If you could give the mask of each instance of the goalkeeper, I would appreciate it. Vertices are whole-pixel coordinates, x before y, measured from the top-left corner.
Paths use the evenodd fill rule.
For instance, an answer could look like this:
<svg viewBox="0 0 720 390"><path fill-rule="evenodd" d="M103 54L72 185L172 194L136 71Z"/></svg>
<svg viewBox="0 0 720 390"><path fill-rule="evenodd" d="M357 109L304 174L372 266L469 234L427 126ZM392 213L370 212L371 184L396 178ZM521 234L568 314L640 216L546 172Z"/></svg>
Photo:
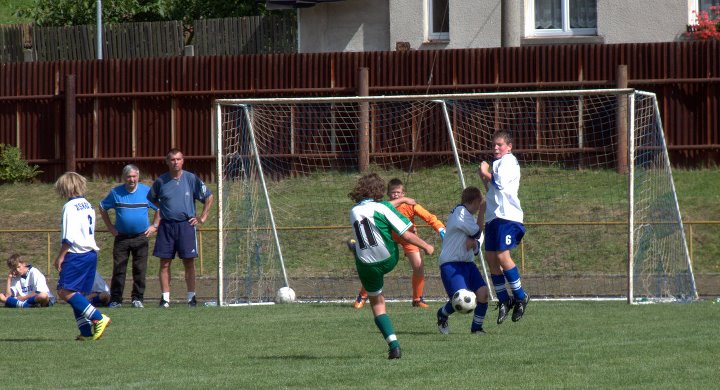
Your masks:
<svg viewBox="0 0 720 390"><path fill-rule="evenodd" d="M524 236L523 213L518 196L521 175L518 161L512 153L512 139L509 133L504 131L498 131L493 136L494 160L491 166L487 161L482 161L479 168L479 173L487 190L485 218L485 254L492 280L498 299L498 314L497 323L501 324L505 319L511 306L513 307L512 322L520 320L529 301L529 297L522 287L519 271L510 254L510 250L516 247ZM506 289L506 279L512 289L513 297L509 295Z"/></svg>
<svg viewBox="0 0 720 390"><path fill-rule="evenodd" d="M412 199L406 197L404 185L400 179L394 178L388 182L387 194L390 198L390 202L398 211L409 219L413 224L411 231L417 234L414 218L418 216L434 229L435 229L442 238L445 232L445 226L437 217L418 204ZM393 232L392 236L394 241L403 247L404 253L410 264L412 269L412 292L413 298L412 303L412 307L428 308L423 297L424 284L425 280L424 275L424 267L422 258L419 247L408 242ZM367 292L361 288L354 304L354 308L362 308L367 299ZM354 251L351 243L350 245L351 250Z"/></svg>
<svg viewBox="0 0 720 390"><path fill-rule="evenodd" d="M356 241L355 252L356 268L363 287L367 290L376 325L382 334L389 347L388 359L397 359L401 357L400 345L389 317L386 312L386 307L383 293L384 275L392 271L396 265L399 257L397 245L392 238L393 231L407 241L423 249L430 256L434 250L433 246L422 240L411 231L412 223L395 209L390 203L382 200L385 183L377 174L373 173L362 176L358 181L354 189L347 195L356 203L349 212L350 222L354 232Z"/></svg>

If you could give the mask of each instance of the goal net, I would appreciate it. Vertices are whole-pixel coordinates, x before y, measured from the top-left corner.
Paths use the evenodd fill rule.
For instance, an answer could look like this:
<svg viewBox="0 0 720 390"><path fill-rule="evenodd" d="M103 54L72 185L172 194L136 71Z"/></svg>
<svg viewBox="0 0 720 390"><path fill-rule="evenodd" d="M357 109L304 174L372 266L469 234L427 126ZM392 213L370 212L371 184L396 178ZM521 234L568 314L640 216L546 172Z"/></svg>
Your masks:
<svg viewBox="0 0 720 390"><path fill-rule="evenodd" d="M628 90L559 91L417 96L228 100L215 101L215 126L218 148L219 238L218 290L220 305L271 302L278 287L290 285L301 301L351 300L361 288L346 241L353 236L347 215L353 203L347 196L362 173L377 172L387 181L396 177L403 181L407 195L444 221L459 199L464 186L483 187L477 172L479 162L492 160L492 135L498 130L508 130L513 138L512 150L521 164L522 176L519 196L525 213L526 236L512 255L521 272L525 289L535 297L647 300L695 300L697 294L655 95ZM419 235L437 248L434 256L425 256L425 299L444 298L437 262L442 240L421 220L415 220ZM386 278L384 293L390 299L411 299L411 268L403 259Z"/></svg>

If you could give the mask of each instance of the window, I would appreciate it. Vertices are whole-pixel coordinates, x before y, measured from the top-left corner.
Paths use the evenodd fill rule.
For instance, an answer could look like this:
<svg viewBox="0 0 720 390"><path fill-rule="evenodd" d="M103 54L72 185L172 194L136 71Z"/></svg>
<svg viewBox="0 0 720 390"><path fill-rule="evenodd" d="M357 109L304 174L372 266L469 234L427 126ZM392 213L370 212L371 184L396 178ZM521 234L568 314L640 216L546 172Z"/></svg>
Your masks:
<svg viewBox="0 0 720 390"><path fill-rule="evenodd" d="M688 5L688 24L693 25L697 24L697 19L696 15L702 11L708 12L708 13L712 18L713 14L709 7L713 6L720 6L720 0L689 0Z"/></svg>
<svg viewBox="0 0 720 390"><path fill-rule="evenodd" d="M449 0L427 0L426 4L427 10L426 14L427 18L427 41L440 40L449 40Z"/></svg>
<svg viewBox="0 0 720 390"><path fill-rule="evenodd" d="M597 35L597 0L533 0L527 2L526 15L526 31L528 36L580 36Z"/></svg>

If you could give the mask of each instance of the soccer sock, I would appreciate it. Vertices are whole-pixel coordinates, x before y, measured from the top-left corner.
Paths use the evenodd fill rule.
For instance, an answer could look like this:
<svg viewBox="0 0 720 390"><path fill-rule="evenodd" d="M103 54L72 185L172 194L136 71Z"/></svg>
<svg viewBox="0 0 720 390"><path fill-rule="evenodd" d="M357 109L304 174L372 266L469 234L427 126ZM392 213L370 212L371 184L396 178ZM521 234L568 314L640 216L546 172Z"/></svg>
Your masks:
<svg viewBox="0 0 720 390"><path fill-rule="evenodd" d="M16 298L11 296L12 297L7 297L5 304L6 307L15 308L22 308L26 307L25 302L17 300Z"/></svg>
<svg viewBox="0 0 720 390"><path fill-rule="evenodd" d="M85 318L90 321L97 321L102 319L102 315L83 295L79 293L75 293L67 302Z"/></svg>
<svg viewBox="0 0 720 390"><path fill-rule="evenodd" d="M100 297L99 295L94 295L91 300L90 303L94 306L100 306L104 305L104 303Z"/></svg>
<svg viewBox="0 0 720 390"><path fill-rule="evenodd" d="M395 333L390 319L387 314L382 314L374 318L375 323L381 332L385 340L388 344L391 349L394 348L399 347L399 342Z"/></svg>
<svg viewBox="0 0 720 390"><path fill-rule="evenodd" d="M73 308L73 310L75 317L77 326L79 329L82 336L86 336L88 337L92 336L92 325L91 321L84 317L81 311L77 309Z"/></svg>
<svg viewBox="0 0 720 390"><path fill-rule="evenodd" d="M36 303L36 296L34 296L29 298L25 301L23 307L31 307L35 305Z"/></svg>
<svg viewBox="0 0 720 390"><path fill-rule="evenodd" d="M509 283L515 298L521 301L525 299L526 295L522 286L518 269L517 266L509 270L504 271L505 276Z"/></svg>
<svg viewBox="0 0 720 390"><path fill-rule="evenodd" d="M191 301L192 298L196 295L194 291L190 292L191 291L188 291L187 296L187 300L188 302Z"/></svg>
<svg viewBox="0 0 720 390"><path fill-rule="evenodd" d="M162 300L169 302L170 298L170 292L165 292L161 293Z"/></svg>
<svg viewBox="0 0 720 390"><path fill-rule="evenodd" d="M455 312L455 310L452 305L452 301L449 301L439 309L437 313L439 317L443 317L447 318L448 317Z"/></svg>
<svg viewBox="0 0 720 390"><path fill-rule="evenodd" d="M506 289L505 282L505 275L501 274L499 275L491 274L491 278L497 295L498 300L501 302L507 302L510 298L510 297Z"/></svg>
<svg viewBox="0 0 720 390"><path fill-rule="evenodd" d="M487 312L488 307L488 303L478 303L474 310L474 314L473 321L471 327L471 331L476 331L482 329L485 316Z"/></svg>
<svg viewBox="0 0 720 390"><path fill-rule="evenodd" d="M420 300L422 296L424 288L424 277L423 275L417 276L413 275L412 278L412 286L413 300L416 301Z"/></svg>

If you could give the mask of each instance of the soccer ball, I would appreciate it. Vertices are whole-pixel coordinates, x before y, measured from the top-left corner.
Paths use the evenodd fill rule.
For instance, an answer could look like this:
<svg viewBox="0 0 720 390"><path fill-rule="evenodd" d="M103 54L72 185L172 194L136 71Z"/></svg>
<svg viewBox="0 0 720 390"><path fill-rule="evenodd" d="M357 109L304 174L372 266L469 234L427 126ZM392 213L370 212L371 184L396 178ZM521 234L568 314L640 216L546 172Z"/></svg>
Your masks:
<svg viewBox="0 0 720 390"><path fill-rule="evenodd" d="M286 286L278 289L276 293L275 302L280 304L285 303L290 303L295 301L296 297L295 291L291 288Z"/></svg>
<svg viewBox="0 0 720 390"><path fill-rule="evenodd" d="M453 294L452 301L452 305L456 312L464 314L470 313L475 309L476 305L476 297L475 293L466 289L460 289Z"/></svg>

